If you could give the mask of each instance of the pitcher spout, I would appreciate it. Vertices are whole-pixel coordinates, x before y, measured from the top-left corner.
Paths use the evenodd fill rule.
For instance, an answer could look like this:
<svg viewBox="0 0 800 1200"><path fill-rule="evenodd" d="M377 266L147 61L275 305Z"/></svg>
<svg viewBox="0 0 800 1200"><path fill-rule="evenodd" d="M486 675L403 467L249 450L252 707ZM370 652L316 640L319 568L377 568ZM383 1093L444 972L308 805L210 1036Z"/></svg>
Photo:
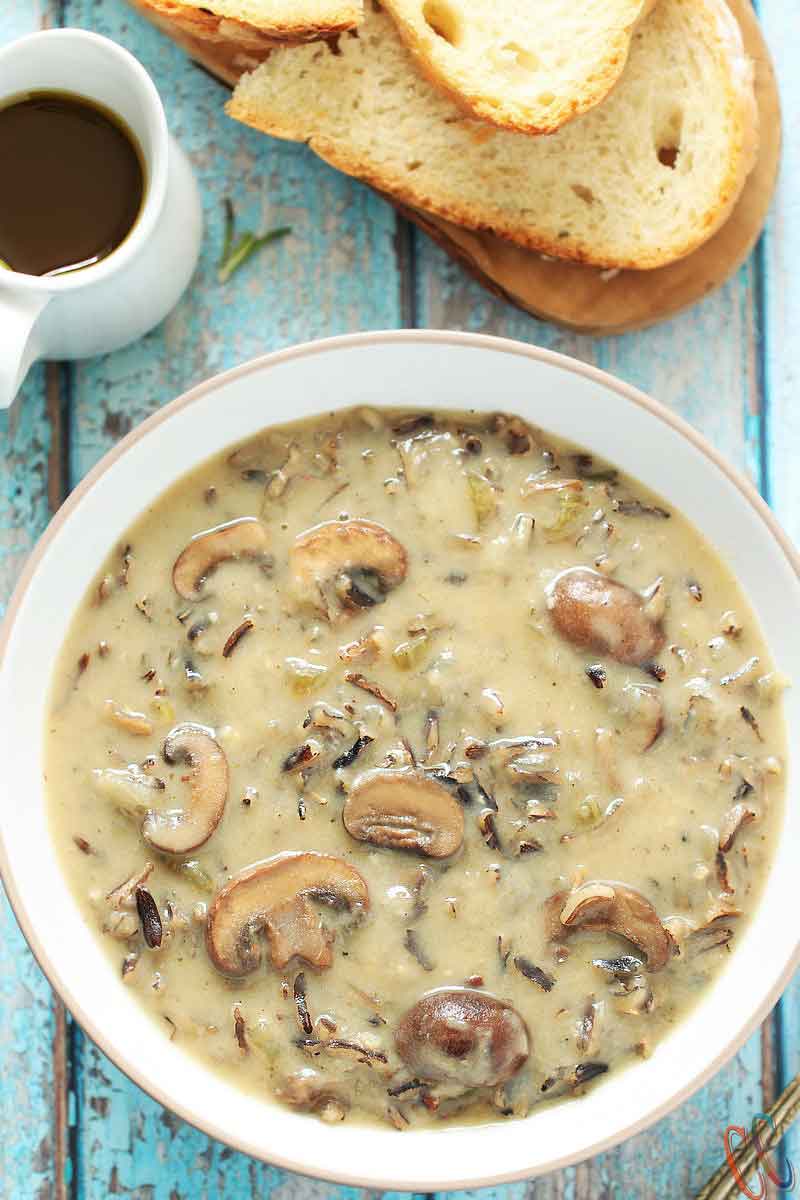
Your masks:
<svg viewBox="0 0 800 1200"><path fill-rule="evenodd" d="M32 294L0 288L0 410L10 407L32 364L41 354L37 332L37 321L51 297L47 294Z"/></svg>

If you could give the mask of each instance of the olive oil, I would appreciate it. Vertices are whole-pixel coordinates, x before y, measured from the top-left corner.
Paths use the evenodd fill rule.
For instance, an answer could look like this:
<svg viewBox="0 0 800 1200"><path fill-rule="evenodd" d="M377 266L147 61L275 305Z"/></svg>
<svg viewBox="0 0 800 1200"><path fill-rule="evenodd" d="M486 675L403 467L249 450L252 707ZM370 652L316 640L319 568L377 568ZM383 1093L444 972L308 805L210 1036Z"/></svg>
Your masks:
<svg viewBox="0 0 800 1200"><path fill-rule="evenodd" d="M17 96L0 108L0 159L3 181L0 191L0 259L6 268L31 275L53 276L91 266L108 256L125 240L135 223L141 208L145 187L145 174L140 150L133 135L112 112L75 94L59 92L35 92Z"/></svg>

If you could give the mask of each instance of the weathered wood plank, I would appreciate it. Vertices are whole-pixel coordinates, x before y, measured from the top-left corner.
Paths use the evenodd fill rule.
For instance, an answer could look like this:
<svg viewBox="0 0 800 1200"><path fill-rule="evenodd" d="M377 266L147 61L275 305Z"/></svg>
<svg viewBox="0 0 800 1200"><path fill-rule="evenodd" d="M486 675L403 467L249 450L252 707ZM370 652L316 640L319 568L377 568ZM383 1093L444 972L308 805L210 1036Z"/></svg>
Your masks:
<svg viewBox="0 0 800 1200"><path fill-rule="evenodd" d="M320 1183L261 1164L203 1136L136 1089L86 1038L80 1037L75 1064L78 1086L76 1100L79 1121L78 1194L82 1200L105 1200L108 1195L123 1194L131 1200L233 1200L249 1196L261 1200L379 1200L373 1193ZM398 1194L385 1193L380 1200L399 1200Z"/></svg>
<svg viewBox="0 0 800 1200"><path fill-rule="evenodd" d="M537 322L487 295L425 237L415 233L416 322L420 325L469 329L513 337L587 360L637 385L678 411L706 434L734 463L746 470L757 483L761 482L760 374L754 322L758 279L755 263L748 263L728 285L690 312L645 333L601 340L578 335ZM690 1196L718 1166L724 1155L722 1132L730 1120L746 1120L762 1103L761 1035L755 1035L731 1064L675 1114L626 1144L577 1168L529 1184L525 1195L541 1200L564 1196L574 1200L636 1197L640 1200L671 1195ZM453 1200L497 1200L496 1188L475 1193L456 1193ZM518 1188L507 1188L500 1200L517 1200ZM773 1045L771 1024L765 1034L769 1049ZM767 1094L773 1093L774 1079L766 1079Z"/></svg>
<svg viewBox="0 0 800 1200"><path fill-rule="evenodd" d="M401 322L401 286L395 242L396 222L392 211L364 188L355 188L301 148L268 141L229 120L222 111L225 92L119 0L67 0L66 21L107 34L133 50L153 76L164 101L172 131L192 157L203 195L207 226L201 262L191 288L168 320L139 344L105 358L75 365L70 435L72 479L78 478L125 432L148 413L204 377L278 346L352 329L393 327ZM338 1200L357 1200L358 1190L319 1185L258 1164L211 1141L157 1106L126 1080L79 1032L75 1037L77 1188L81 1200L102 1200L118 1191L137 1200L233 1199L245 1196ZM243 268L223 287L216 282L216 265L223 239L223 196L232 197L243 230L290 224L294 234Z"/></svg>
<svg viewBox="0 0 800 1200"><path fill-rule="evenodd" d="M800 321L800 282L796 267L800 250L800 145L796 133L797 116L800 111L800 81L796 75L800 44L800 27L795 10L777 0L762 0L759 8L776 67L784 111L785 137L782 168L777 195L763 244L764 286L762 291L764 371L768 402L766 415L769 498L777 514L795 543L800 543L800 481L797 470L797 451L800 444L800 413L797 402L800 367L797 332ZM782 1032L779 1070L781 1087L800 1071L800 980L796 978L779 1004L779 1024ZM800 1130L795 1126L784 1140L784 1154L800 1171Z"/></svg>
<svg viewBox="0 0 800 1200"><path fill-rule="evenodd" d="M765 381L768 398L767 417L767 437L770 471L769 486L770 500L790 536L800 543L800 485L796 465L796 448L800 443L800 409L796 403L800 375L797 332L800 317L800 281L796 267L800 244L800 146L796 133L797 116L800 111L800 82L797 77L797 64L800 51L800 24L795 10L790 10L779 0L761 0L761 17L773 54L784 110L784 135L783 157L777 192L763 242L764 285L762 295Z"/></svg>
<svg viewBox="0 0 800 1200"><path fill-rule="evenodd" d="M391 209L364 189L354 189L346 179L322 165L302 148L267 139L229 119L222 109L227 93L120 0L67 0L67 21L107 34L133 50L154 77L164 102L171 130L191 156L201 186L206 222L203 256L189 290L166 322L140 343L111 356L76 365L74 388L76 411L72 435L72 474L78 479L115 440L148 413L203 378L256 355L290 343L356 329L394 327L400 320L398 274L395 249L396 220ZM266 249L222 286L215 277L223 237L223 197L232 198L241 230L291 225L293 235Z"/></svg>
<svg viewBox="0 0 800 1200"><path fill-rule="evenodd" d="M50 451L50 439L45 396L45 367L39 366L33 369L12 409L0 414L0 443L3 453L0 463L0 594L4 607L33 543L46 524L49 516L48 503L48 458Z"/></svg>
<svg viewBox="0 0 800 1200"><path fill-rule="evenodd" d="M51 990L26 945L0 886L0 1061L0 1125L6 1133L0 1141L0 1190L7 1195L41 1200L62 1199L66 1156L66 1070L63 1008L53 1000ZM49 518L49 502L60 501L50 477L49 463L59 454L58 445L51 440L46 401L46 368L34 367L12 410L0 416L0 611L4 610L24 560ZM8 0L0 6L0 45L54 22L54 7L47 3L33 5L26 0Z"/></svg>
<svg viewBox="0 0 800 1200"><path fill-rule="evenodd" d="M493 333L536 344L593 363L648 391L694 424L735 463L760 482L760 452L757 341L753 328L756 287L752 260L725 287L687 313L643 333L603 339L576 334L535 320L489 295L423 235L415 232L416 324L423 326Z"/></svg>

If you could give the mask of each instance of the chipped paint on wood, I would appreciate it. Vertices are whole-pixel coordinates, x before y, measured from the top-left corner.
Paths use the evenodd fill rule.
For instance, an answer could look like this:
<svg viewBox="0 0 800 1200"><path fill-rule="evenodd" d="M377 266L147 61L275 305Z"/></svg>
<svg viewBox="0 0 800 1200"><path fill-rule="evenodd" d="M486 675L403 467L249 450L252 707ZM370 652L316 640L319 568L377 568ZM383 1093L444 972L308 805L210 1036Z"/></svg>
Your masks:
<svg viewBox="0 0 800 1200"><path fill-rule="evenodd" d="M800 545L800 475L796 466L800 437L800 344L797 337L800 324L800 276L797 267L800 250L800 141L797 136L797 114L800 107L800 81L796 72L800 56L800 26L795 9L777 0L761 0L759 11L774 58L784 111L784 138L783 159L776 198L761 249L762 283L760 294L764 381L767 395L765 462L768 473L769 500L794 543ZM783 1088L800 1070L800 981L797 977L778 1004L778 1024L781 1036L778 1048L779 1088ZM800 1128L795 1124L784 1140L782 1156L800 1171Z"/></svg>
<svg viewBox="0 0 800 1200"><path fill-rule="evenodd" d="M227 91L191 63L182 52L119 0L68 0L68 21L114 37L134 52L152 74L163 99L171 129L190 156L201 188L206 226L202 256L191 287L166 322L137 345L76 367L71 452L72 477L79 479L110 445L152 410L199 381L244 360L288 344L357 329L394 327L400 322L398 271L394 244L396 221L392 210L372 194L319 163L305 148L265 138L228 118L222 110ZM232 199L240 229L259 232L277 226L291 225L291 235L264 249L223 285L217 281L217 265L223 242L223 197Z"/></svg>
<svg viewBox="0 0 800 1200"><path fill-rule="evenodd" d="M378 1200L400 1200L398 1193L379 1194L317 1182L257 1162L206 1137L139 1091L83 1036L79 1034L76 1062L79 1084L77 1102L80 1119L80 1148L77 1166L78 1196L93 1200L106 1200L106 1196L120 1194L133 1200L293 1200Z"/></svg>
<svg viewBox="0 0 800 1200"><path fill-rule="evenodd" d="M29 952L6 899L0 887L0 1129L0 1192L7 1196L43 1200L60 1197L63 1141L54 1099L63 1093L63 1078L56 1079L56 1064L63 1061L63 1041L50 988ZM13 408L0 416L0 603L4 609L25 558L48 519L48 463L50 436L45 397L45 367L34 367ZM35 6L24 0L6 0L0 7L0 44L39 28L50 16L47 5Z"/></svg>
<svg viewBox="0 0 800 1200"><path fill-rule="evenodd" d="M415 234L416 324L438 328L465 329L515 338L590 362L647 391L691 422L737 465L759 482L760 448L758 340L754 323L755 268L752 262L744 266L733 280L694 308L650 330L638 334L596 339L535 321L487 293L423 235Z"/></svg>

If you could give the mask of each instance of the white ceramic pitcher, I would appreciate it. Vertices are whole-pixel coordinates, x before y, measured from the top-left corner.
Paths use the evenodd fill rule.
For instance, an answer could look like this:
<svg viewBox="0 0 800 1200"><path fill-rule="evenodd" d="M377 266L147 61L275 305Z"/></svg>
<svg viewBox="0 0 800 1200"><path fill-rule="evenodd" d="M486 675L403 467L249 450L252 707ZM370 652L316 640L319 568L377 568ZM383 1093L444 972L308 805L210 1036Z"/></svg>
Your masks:
<svg viewBox="0 0 800 1200"><path fill-rule="evenodd" d="M138 141L144 159L146 179L143 205L133 228L120 246L94 266L48 278L0 269L0 409L10 406L31 364L38 359L73 359L109 352L143 335L167 315L186 287L197 261L202 233L202 214L197 186L186 156L168 133L164 111L155 86L146 71L130 53L108 39L81 29L54 29L26 36L0 49L0 106L21 94L37 91L63 91L97 102L121 117ZM13 171L13 163L2 164L2 171Z"/></svg>

